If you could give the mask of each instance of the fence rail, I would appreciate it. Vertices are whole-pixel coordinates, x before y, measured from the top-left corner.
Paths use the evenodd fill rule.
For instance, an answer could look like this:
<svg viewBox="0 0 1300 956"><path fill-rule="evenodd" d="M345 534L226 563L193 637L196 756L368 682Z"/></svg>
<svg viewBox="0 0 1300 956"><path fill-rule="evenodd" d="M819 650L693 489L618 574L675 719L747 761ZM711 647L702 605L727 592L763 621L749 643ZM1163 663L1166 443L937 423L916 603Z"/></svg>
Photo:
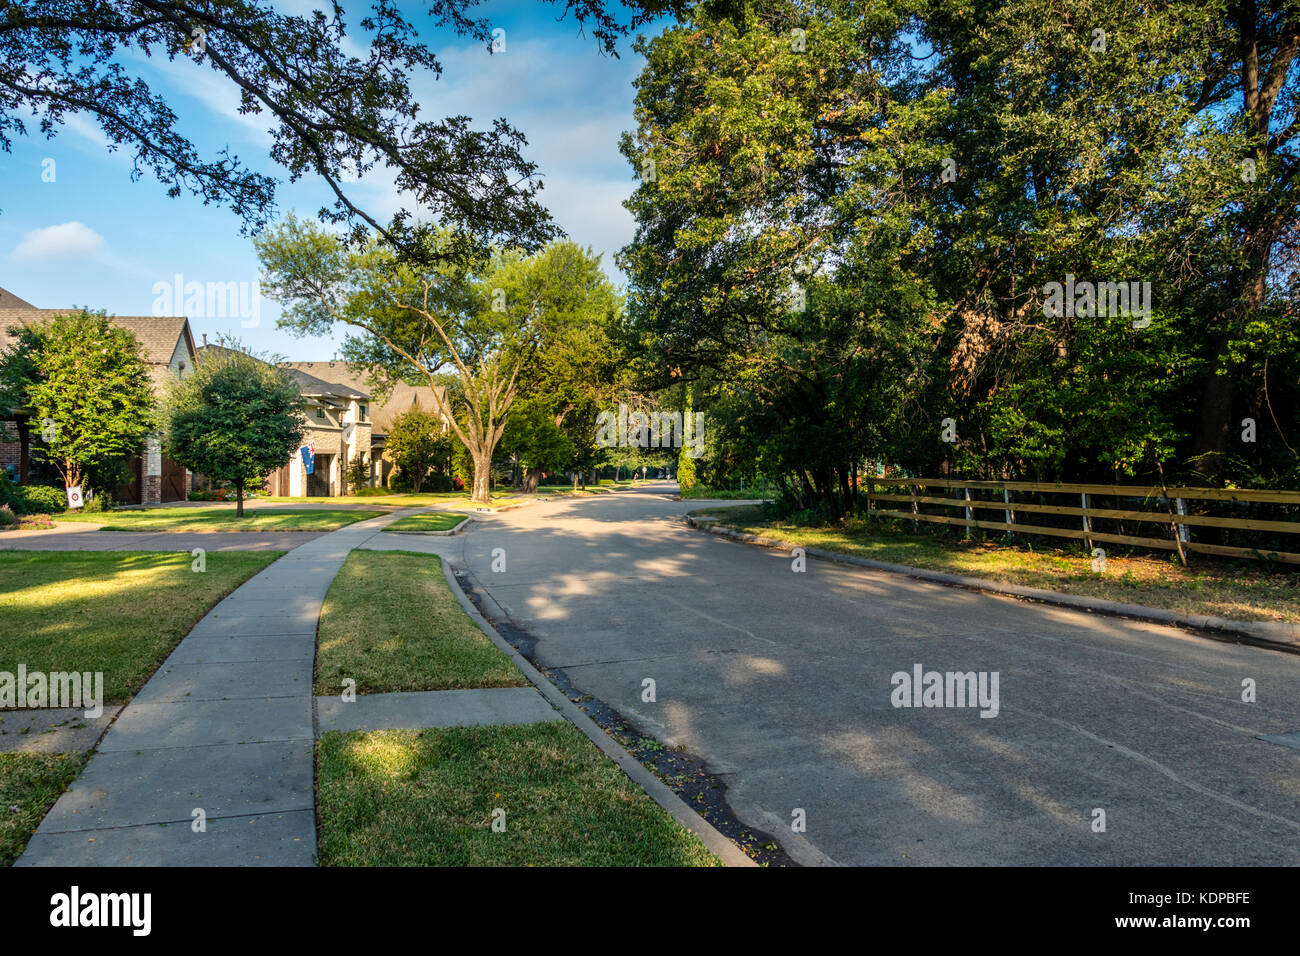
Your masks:
<svg viewBox="0 0 1300 956"><path fill-rule="evenodd" d="M1042 535L1082 540L1091 551L1093 541L1159 549L1233 557L1257 558L1263 555L1280 562L1300 565L1300 553L1268 547L1244 547L1193 540L1194 527L1243 532L1300 535L1300 521L1199 514L1188 503L1205 502L1272 506L1300 505L1300 492L1252 489L1221 489L1090 484L1056 484L1014 481L1003 482L924 478L872 478L864 480L869 513L882 517L961 526L970 534L972 527L1011 534ZM1094 521L1164 525L1170 537L1150 537L1096 529ZM1078 519L1078 527L1021 523L1017 514L1050 516ZM1135 507L1094 507L1090 500L1097 496L1155 505L1150 511ZM1079 504L1058 504L1014 499L1013 494L1072 496ZM961 510L963 516L922 511L922 506ZM977 517L976 512L1002 512L1002 521ZM1001 492L1000 498L979 498L978 492ZM906 503L908 510L889 507Z"/></svg>

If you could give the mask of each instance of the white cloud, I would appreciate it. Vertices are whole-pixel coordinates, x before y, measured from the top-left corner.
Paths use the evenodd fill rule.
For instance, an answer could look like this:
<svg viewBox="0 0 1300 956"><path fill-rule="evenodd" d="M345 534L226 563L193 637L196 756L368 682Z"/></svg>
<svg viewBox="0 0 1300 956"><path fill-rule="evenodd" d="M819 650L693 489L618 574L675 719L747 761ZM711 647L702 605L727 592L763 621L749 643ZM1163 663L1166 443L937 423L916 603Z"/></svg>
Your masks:
<svg viewBox="0 0 1300 956"><path fill-rule="evenodd" d="M10 258L20 261L36 261L62 259L84 259L93 257L104 245L104 238L81 222L71 221L58 225L35 229L27 233L10 254Z"/></svg>

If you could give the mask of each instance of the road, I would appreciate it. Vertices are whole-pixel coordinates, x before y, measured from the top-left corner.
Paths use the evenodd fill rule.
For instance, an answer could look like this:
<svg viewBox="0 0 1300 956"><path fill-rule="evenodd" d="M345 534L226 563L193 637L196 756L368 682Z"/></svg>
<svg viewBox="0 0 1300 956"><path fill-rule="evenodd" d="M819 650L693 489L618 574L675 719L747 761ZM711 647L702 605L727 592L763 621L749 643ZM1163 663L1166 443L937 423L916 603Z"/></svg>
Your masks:
<svg viewBox="0 0 1300 956"><path fill-rule="evenodd" d="M679 517L700 503L670 500L671 484L614 494L557 500L486 517L464 536L433 541L496 602L489 610L533 635L538 662L563 671L576 687L612 705L646 734L700 755L727 786L729 802L743 823L772 833L799 862L865 865L1240 865L1300 863L1300 750L1256 738L1300 731L1300 656L1217 641L1177 629L1029 603L811 559L799 574L786 554L720 539L686 528ZM998 708L896 707L895 673L912 674L917 664L925 671L997 674ZM1245 680L1255 682L1256 702L1242 702ZM643 701L644 680L654 680L655 701ZM791 830L802 809L807 831Z"/></svg>

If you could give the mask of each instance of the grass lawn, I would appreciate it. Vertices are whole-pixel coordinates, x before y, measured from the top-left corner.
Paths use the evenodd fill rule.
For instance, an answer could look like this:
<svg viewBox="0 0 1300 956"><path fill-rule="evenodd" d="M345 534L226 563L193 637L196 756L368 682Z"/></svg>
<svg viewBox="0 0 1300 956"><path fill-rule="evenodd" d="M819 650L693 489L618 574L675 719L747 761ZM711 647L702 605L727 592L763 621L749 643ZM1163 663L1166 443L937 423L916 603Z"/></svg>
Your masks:
<svg viewBox="0 0 1300 956"><path fill-rule="evenodd" d="M511 492L493 492L489 506L471 501L469 495L463 492L433 493L398 493L376 496L298 497L268 497L257 500L272 503L321 503L377 505L388 508L401 507L437 506L459 510L474 510L480 507L496 508L523 500L517 497Z"/></svg>
<svg viewBox="0 0 1300 956"><path fill-rule="evenodd" d="M0 551L0 671L15 672L20 662L30 671L78 671L103 672L105 700L121 702L135 693L194 624L221 598L285 552L278 551L208 553L204 573L193 572L190 553L154 552L66 552Z"/></svg>
<svg viewBox="0 0 1300 956"><path fill-rule="evenodd" d="M359 693L456 689L483 687L528 686L528 680L465 614L448 589L438 556L413 552L353 550L330 586L320 617L315 688L316 695L340 694L343 678L354 678Z"/></svg>
<svg viewBox="0 0 1300 956"><path fill-rule="evenodd" d="M388 513L384 510L289 510L246 508L244 517L237 517L234 505L220 508L157 508L84 514L70 512L57 516L54 520L93 523L106 530L153 532L177 531L182 532L227 531L250 532L287 531L331 531L362 520Z"/></svg>
<svg viewBox="0 0 1300 956"><path fill-rule="evenodd" d="M773 492L769 491L763 491L761 487L743 490L736 490L718 489L698 485L690 489L681 491L681 497L686 500L699 499L726 500L761 500L772 496Z"/></svg>
<svg viewBox="0 0 1300 956"><path fill-rule="evenodd" d="M1193 555L1188 569L1178 566L1176 558L1140 555L1123 557L1108 548L1105 573L1092 571L1092 558L1076 552L1034 546L972 541L891 530L890 524L851 519L838 526L809 527L763 517L761 506L736 506L691 512L696 516L712 518L725 527L780 540L792 546L815 547L880 561L1188 613L1218 616L1238 620L1300 620L1300 575L1263 568L1253 562L1218 561Z"/></svg>
<svg viewBox="0 0 1300 956"><path fill-rule="evenodd" d="M319 862L327 866L705 866L719 863L693 835L678 824L575 728L563 721L543 724L324 734L317 748L317 811L320 824ZM495 809L504 810L505 832L492 831Z"/></svg>
<svg viewBox="0 0 1300 956"><path fill-rule="evenodd" d="M76 777L86 760L85 754L0 753L0 866L10 866L21 854L35 829L57 799Z"/></svg>
<svg viewBox="0 0 1300 956"><path fill-rule="evenodd" d="M387 526L384 531L395 532L421 532L448 531L460 524L467 517L461 513L452 514L436 512L414 515L403 518Z"/></svg>

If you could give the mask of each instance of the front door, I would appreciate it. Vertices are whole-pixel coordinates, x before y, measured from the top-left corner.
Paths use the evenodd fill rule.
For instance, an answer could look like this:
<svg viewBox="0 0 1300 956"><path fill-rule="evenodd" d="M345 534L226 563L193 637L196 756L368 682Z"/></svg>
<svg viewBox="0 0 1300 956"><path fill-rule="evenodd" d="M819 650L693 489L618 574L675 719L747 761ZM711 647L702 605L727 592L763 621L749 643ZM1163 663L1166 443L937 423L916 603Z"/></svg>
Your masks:
<svg viewBox="0 0 1300 956"><path fill-rule="evenodd" d="M312 474L307 476L307 497L327 497L331 495L330 484L330 477L334 455L330 454L317 454L314 459Z"/></svg>

